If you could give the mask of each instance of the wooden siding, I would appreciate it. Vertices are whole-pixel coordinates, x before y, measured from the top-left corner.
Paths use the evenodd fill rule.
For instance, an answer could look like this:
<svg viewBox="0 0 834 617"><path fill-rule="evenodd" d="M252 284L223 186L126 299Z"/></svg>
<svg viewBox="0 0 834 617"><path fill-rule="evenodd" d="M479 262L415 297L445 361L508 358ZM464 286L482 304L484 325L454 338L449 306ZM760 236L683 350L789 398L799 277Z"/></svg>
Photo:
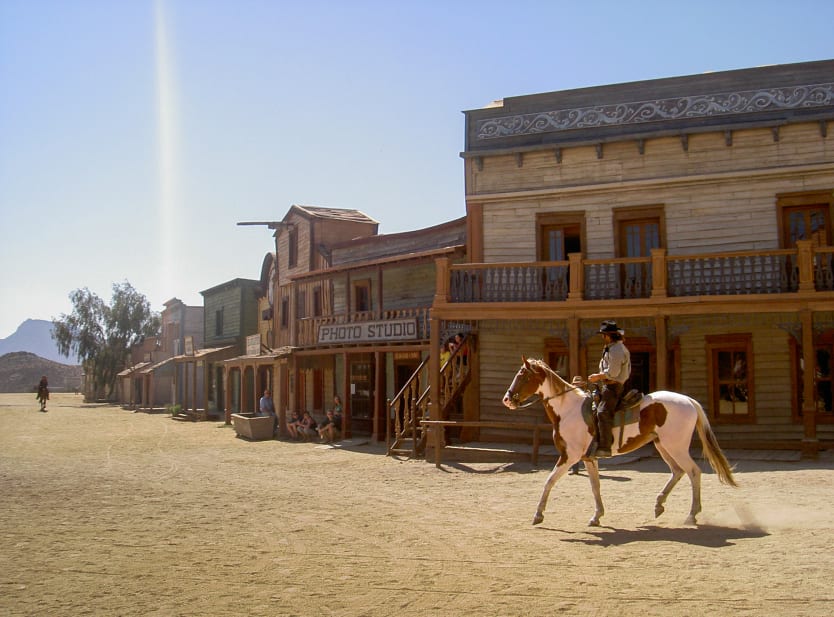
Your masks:
<svg viewBox="0 0 834 617"><path fill-rule="evenodd" d="M530 190L555 189L571 187L678 178L697 175L743 173L751 169L760 169L812 165L830 162L832 153L831 140L822 136L817 122L781 126L777 142L770 127L732 131L732 145L727 146L724 132L719 131L689 136L686 151L679 136L645 139L644 154L639 153L636 140L603 144L601 159L595 146L567 147L561 150L562 161L558 162L553 150L522 153L520 168L518 157L512 153L483 157L480 172L475 161L468 158L465 165L473 167L468 175L467 198L474 199L479 195Z"/></svg>
<svg viewBox="0 0 834 617"><path fill-rule="evenodd" d="M610 187L591 186L581 190L560 191L554 188L551 195L490 201L483 204L484 262L535 261L536 216L540 214L584 212L586 217L586 237L582 239L585 255L590 258L614 258L614 229L612 209L660 204L664 209L666 228L665 245L670 255L745 250L763 250L779 248L776 194L795 191L830 191L834 184L834 165L825 170L797 172L788 177L783 169L755 175L702 177L698 182L661 178L625 190L611 191Z"/></svg>
<svg viewBox="0 0 834 617"><path fill-rule="evenodd" d="M424 307L430 307L432 303L436 278L435 266L433 262L416 265L408 265L400 267L390 267L383 271L383 303L386 310L405 308Z"/></svg>
<svg viewBox="0 0 834 617"><path fill-rule="evenodd" d="M799 317L790 313L776 313L719 320L709 315L676 317L669 320L670 342L680 346L680 392L697 399L709 414L710 406L707 367L706 337L710 335L751 334L754 354L755 423L738 425L726 424L713 420L713 427L721 442L731 446L735 441L766 440L802 440L804 426L792 419L792 374L789 329L799 328ZM537 322L508 324L492 321L481 321L479 327L479 353L481 357L480 390L480 420L532 422L547 421L541 405L535 405L525 410L509 412L500 401L521 363L521 356L546 359L545 339L551 337L563 327L562 322L554 321L551 327L542 326ZM587 372L594 372L601 353L601 342L594 336L584 341L582 357ZM484 440L515 440L512 432L486 429L481 433ZM834 425L821 424L818 429L820 438L827 439L834 437ZM583 333L592 332L596 322L583 322ZM629 320L624 320L619 324L627 330L626 341L628 346ZM645 327L641 324L639 334L644 334Z"/></svg>

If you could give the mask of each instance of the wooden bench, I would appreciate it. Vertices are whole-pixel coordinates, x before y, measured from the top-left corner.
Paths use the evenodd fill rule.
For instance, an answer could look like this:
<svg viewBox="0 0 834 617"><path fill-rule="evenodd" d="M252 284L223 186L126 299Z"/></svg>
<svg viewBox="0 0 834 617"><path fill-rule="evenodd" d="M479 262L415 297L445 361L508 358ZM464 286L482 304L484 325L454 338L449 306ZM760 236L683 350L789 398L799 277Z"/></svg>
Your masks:
<svg viewBox="0 0 834 617"><path fill-rule="evenodd" d="M508 429L519 430L529 430L533 432L531 461L533 465L537 465L539 451L541 430L552 431L553 427L551 423L531 423L491 421L466 421L444 420L422 420L421 425L437 429L433 431L434 435L433 443L435 450L435 465L440 469L442 458L442 451L444 447L443 432L443 427L462 427Z"/></svg>

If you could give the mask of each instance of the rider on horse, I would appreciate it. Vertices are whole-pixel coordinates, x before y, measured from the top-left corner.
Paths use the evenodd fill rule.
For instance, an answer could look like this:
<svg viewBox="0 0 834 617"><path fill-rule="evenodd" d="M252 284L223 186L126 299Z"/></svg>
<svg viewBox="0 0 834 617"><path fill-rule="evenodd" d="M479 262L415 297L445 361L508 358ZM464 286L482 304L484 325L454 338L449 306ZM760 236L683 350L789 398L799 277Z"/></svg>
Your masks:
<svg viewBox="0 0 834 617"><path fill-rule="evenodd" d="M46 402L49 398L48 380L46 376L42 376L42 377L38 385L37 395L36 397L40 402L41 407L41 411L45 411L46 407Z"/></svg>
<svg viewBox="0 0 834 617"><path fill-rule="evenodd" d="M623 341L624 330L619 329L615 321L603 321L599 331L605 341L605 345L599 365L599 372L589 376L588 381L595 384L599 387L600 399L596 411L597 435L595 451L592 443L588 456L610 457L613 440L613 426L614 414L622 397L624 386L631 373L630 353Z"/></svg>

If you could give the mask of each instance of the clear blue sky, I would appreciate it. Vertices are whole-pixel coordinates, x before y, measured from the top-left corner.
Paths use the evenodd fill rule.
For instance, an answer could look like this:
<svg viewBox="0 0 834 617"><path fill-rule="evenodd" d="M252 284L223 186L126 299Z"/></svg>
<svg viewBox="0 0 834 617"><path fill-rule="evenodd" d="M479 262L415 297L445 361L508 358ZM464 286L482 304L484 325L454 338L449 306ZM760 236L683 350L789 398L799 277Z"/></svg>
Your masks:
<svg viewBox="0 0 834 617"><path fill-rule="evenodd" d="M0 339L9 336L26 318L49 319L71 311L69 292L85 286L109 301L113 283L128 280L159 311L172 296L200 306L200 292L235 277L258 279L263 256L274 247L267 228L235 226L239 220L279 220L294 203L359 209L379 221L382 234L431 226L465 215L462 152L464 140L463 112L502 97L732 69L834 58L834 3L829 0L658 2L435 0L420 1L136 0L0 0Z"/></svg>

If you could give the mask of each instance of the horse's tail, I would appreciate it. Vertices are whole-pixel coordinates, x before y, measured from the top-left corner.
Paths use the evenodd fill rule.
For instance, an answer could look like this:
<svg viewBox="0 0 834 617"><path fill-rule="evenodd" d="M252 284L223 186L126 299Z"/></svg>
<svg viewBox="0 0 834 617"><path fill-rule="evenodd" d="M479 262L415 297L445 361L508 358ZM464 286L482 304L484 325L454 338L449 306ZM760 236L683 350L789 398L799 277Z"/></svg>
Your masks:
<svg viewBox="0 0 834 617"><path fill-rule="evenodd" d="M698 401L691 399L697 410L696 428L702 445L704 455L712 468L717 474L721 483L736 487L738 486L733 476L733 468L728 462L719 445L703 408Z"/></svg>

